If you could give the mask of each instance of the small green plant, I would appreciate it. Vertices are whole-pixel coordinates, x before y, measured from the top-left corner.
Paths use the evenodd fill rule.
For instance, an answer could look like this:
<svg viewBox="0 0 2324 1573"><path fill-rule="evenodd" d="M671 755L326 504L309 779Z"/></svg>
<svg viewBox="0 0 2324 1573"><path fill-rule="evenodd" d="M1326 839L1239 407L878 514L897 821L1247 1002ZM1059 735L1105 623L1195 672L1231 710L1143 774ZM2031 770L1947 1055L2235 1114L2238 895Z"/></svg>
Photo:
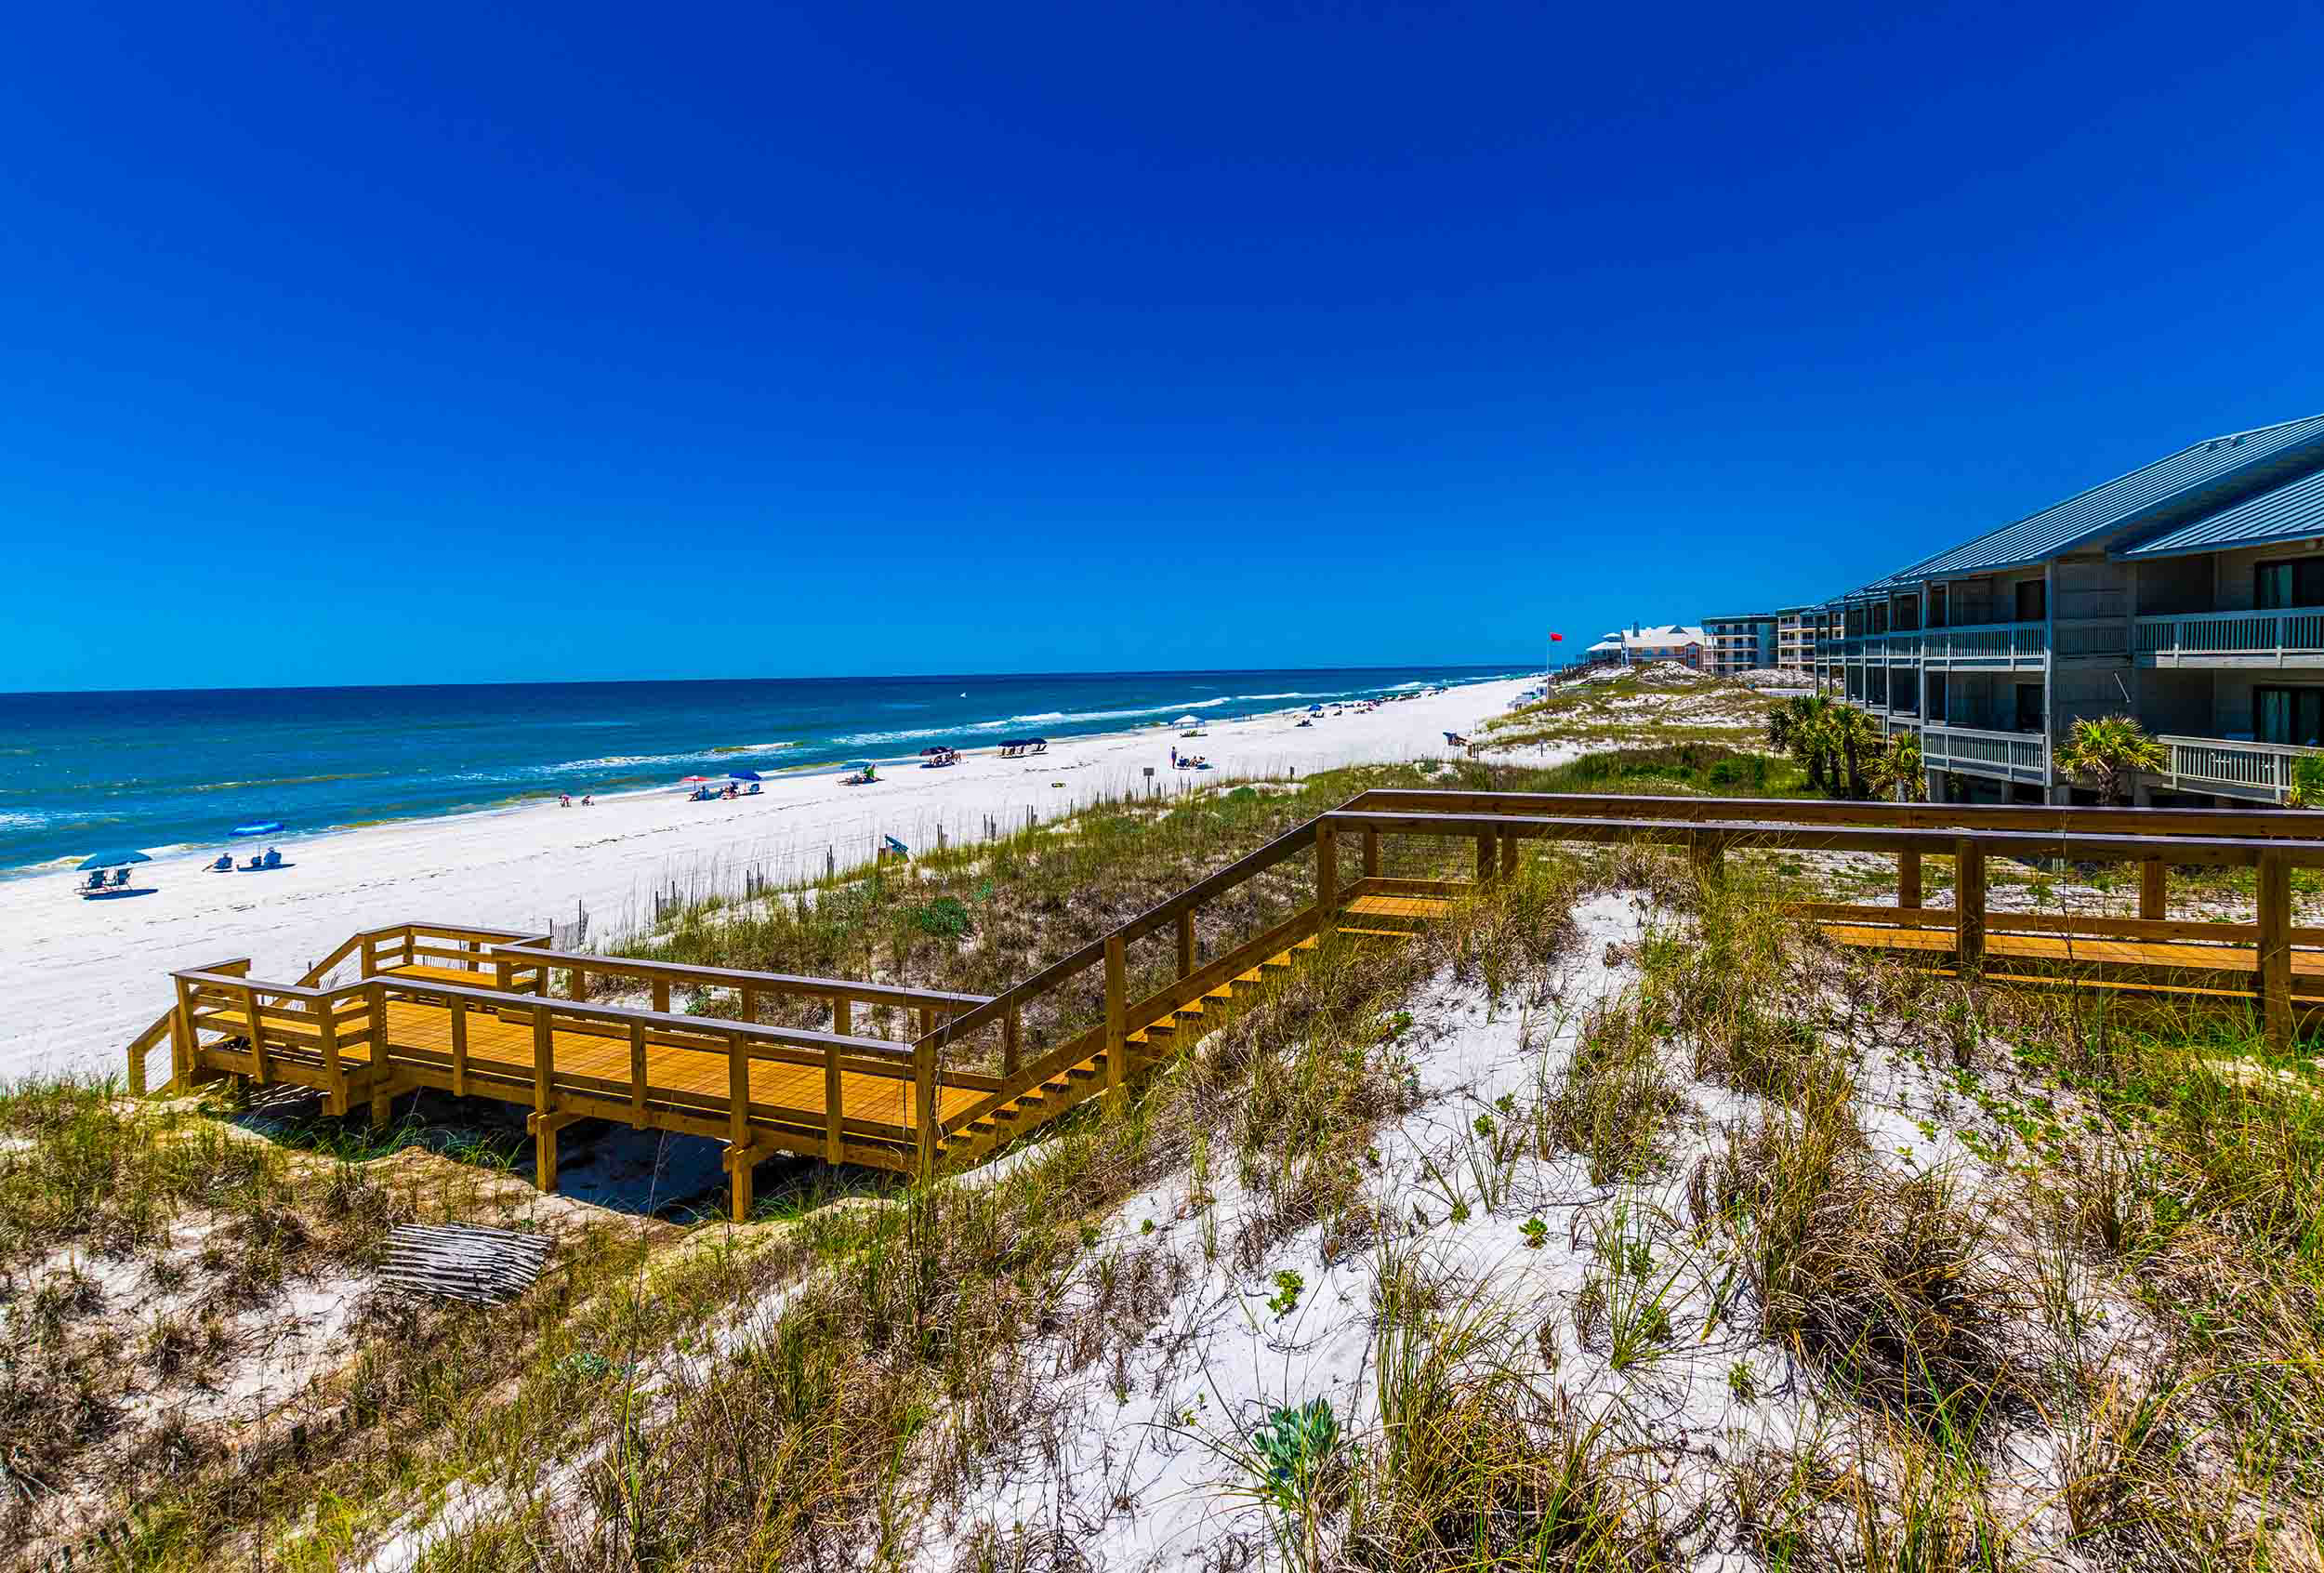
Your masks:
<svg viewBox="0 0 2324 1573"><path fill-rule="evenodd" d="M1538 1217L1529 1217L1520 1226L1520 1231L1528 1249L1538 1249L1543 1248L1547 1241L1548 1230L1545 1222Z"/></svg>
<svg viewBox="0 0 2324 1573"><path fill-rule="evenodd" d="M913 909L911 916L913 923L924 933L940 938L957 938L967 934L971 926L968 909L957 898L948 895L938 897Z"/></svg>
<svg viewBox="0 0 2324 1573"><path fill-rule="evenodd" d="M1266 1302L1270 1309L1278 1318L1288 1315L1298 1305L1305 1286L1302 1275L1296 1270L1285 1269L1275 1273L1273 1279L1277 1292Z"/></svg>
<svg viewBox="0 0 2324 1573"><path fill-rule="evenodd" d="M1294 1512L1312 1498L1314 1482L1336 1450L1339 1439L1338 1421L1327 1401L1319 1398L1301 1406L1276 1408L1251 1438L1255 1472L1261 1478L1263 1495L1286 1513Z"/></svg>
<svg viewBox="0 0 2324 1573"><path fill-rule="evenodd" d="M1737 1402L1749 1404L1756 1400L1758 1389L1756 1376L1747 1361L1738 1360L1731 1367L1728 1376L1728 1383L1731 1393Z"/></svg>

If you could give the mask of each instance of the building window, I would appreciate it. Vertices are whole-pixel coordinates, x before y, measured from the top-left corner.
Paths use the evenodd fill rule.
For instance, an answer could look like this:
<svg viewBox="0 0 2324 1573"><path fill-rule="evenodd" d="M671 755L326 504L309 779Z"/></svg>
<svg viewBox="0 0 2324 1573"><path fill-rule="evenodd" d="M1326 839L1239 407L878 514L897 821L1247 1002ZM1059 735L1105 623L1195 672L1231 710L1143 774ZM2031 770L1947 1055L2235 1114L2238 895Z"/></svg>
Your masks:
<svg viewBox="0 0 2324 1573"><path fill-rule="evenodd" d="M2324 746L2324 688L2262 686L2253 688L2254 739L2261 742L2289 746L2314 747Z"/></svg>
<svg viewBox="0 0 2324 1573"><path fill-rule="evenodd" d="M1947 590L1944 585L1935 585L1931 587L1929 593L1929 627L1934 629L1947 628Z"/></svg>
<svg viewBox="0 0 2324 1573"><path fill-rule="evenodd" d="M2042 579L2021 581L2015 587L2015 620L2021 622L2039 622L2046 619L2046 584Z"/></svg>
<svg viewBox="0 0 2324 1573"><path fill-rule="evenodd" d="M2015 730L2021 733L2042 733L2046 724L2043 683L2015 683Z"/></svg>
<svg viewBox="0 0 2324 1573"><path fill-rule="evenodd" d="M2257 610L2267 611L2324 604L2324 560L2310 559L2259 563L2254 570L2254 604Z"/></svg>

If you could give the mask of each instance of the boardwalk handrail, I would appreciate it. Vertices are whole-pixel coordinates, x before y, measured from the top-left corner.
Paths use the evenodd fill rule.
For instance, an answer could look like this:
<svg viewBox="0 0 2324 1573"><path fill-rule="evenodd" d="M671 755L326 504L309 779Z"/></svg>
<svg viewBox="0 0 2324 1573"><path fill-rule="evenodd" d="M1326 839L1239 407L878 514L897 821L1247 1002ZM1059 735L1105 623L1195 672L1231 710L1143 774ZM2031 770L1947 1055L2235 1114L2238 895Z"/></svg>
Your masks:
<svg viewBox="0 0 2324 1573"><path fill-rule="evenodd" d="M1861 825L1909 829L2015 830L2031 832L2125 833L2146 836L2213 835L2304 839L2324 839L2324 815L2298 809L2192 809L2007 804L1921 804L1808 799L1682 798L1642 795L1501 792L1433 788L1369 788L1340 807L1341 811L1396 811L1435 813L1558 813L1599 818L1730 819L1822 825Z"/></svg>
<svg viewBox="0 0 2324 1573"><path fill-rule="evenodd" d="M804 975L783 974L552 949L541 945L520 944L497 946L492 957L521 958L552 968L674 983L694 983L768 995L785 995L958 1012L987 1003L991 996Z"/></svg>

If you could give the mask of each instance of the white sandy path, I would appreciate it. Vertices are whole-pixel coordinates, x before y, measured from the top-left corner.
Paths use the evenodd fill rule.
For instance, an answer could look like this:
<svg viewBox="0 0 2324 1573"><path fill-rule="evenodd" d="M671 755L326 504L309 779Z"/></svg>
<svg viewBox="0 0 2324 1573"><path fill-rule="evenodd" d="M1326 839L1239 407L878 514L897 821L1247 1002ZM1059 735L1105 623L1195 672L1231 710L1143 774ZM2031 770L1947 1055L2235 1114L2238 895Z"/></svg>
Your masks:
<svg viewBox="0 0 2324 1573"><path fill-rule="evenodd" d="M943 772L900 767L874 786L845 788L831 774L771 780L757 799L692 804L676 789L630 794L564 811L549 803L354 829L282 843L294 867L258 875L204 873L211 851L157 861L139 877L158 893L108 901L80 901L68 874L0 880L0 1076L119 1072L122 1047L168 1005L168 972L247 956L257 977L291 980L353 932L412 919L539 930L586 905L596 942L635 927L657 889L738 888L746 866L779 879L821 870L829 848L842 866L866 858L878 835L893 834L915 847L933 843L939 824L955 841L981 837L987 815L1016 825L1035 807L1044 821L1102 795L1142 787L1147 764L1168 788L1176 729L1062 740L1037 760L1005 760L981 749ZM1324 718L1302 730L1292 712L1207 725L1207 738L1183 745L1213 761L1202 780L1446 755L1442 731L1472 732L1530 684L1507 679Z"/></svg>

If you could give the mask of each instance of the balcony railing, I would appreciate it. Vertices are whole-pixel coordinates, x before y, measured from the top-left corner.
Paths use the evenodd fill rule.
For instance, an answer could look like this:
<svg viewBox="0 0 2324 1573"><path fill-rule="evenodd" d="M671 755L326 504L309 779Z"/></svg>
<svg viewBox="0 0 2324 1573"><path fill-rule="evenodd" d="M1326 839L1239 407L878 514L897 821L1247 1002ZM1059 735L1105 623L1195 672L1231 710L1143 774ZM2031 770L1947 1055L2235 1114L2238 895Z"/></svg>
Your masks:
<svg viewBox="0 0 2324 1573"><path fill-rule="evenodd" d="M2012 668L2041 666L2045 658L2045 625L2036 621L1979 627L1928 630L1921 638L1923 658L1929 665L1957 668Z"/></svg>
<svg viewBox="0 0 2324 1573"><path fill-rule="evenodd" d="M2168 787L2281 801L2292 783L2294 761L2304 757L2324 756L2324 750L2264 743L2166 735L2156 739L2168 748L2168 767L2155 777Z"/></svg>
<svg viewBox="0 0 2324 1573"><path fill-rule="evenodd" d="M2042 734L1986 730L1932 722L1922 730L1922 754L1926 766L2047 785L2049 761L2046 739Z"/></svg>
<svg viewBox="0 0 2324 1573"><path fill-rule="evenodd" d="M2134 653L2140 664L2169 668L2191 661L2225 665L2270 667L2324 665L2324 609L2310 608L2271 612L2232 612L2139 617L2135 624Z"/></svg>

